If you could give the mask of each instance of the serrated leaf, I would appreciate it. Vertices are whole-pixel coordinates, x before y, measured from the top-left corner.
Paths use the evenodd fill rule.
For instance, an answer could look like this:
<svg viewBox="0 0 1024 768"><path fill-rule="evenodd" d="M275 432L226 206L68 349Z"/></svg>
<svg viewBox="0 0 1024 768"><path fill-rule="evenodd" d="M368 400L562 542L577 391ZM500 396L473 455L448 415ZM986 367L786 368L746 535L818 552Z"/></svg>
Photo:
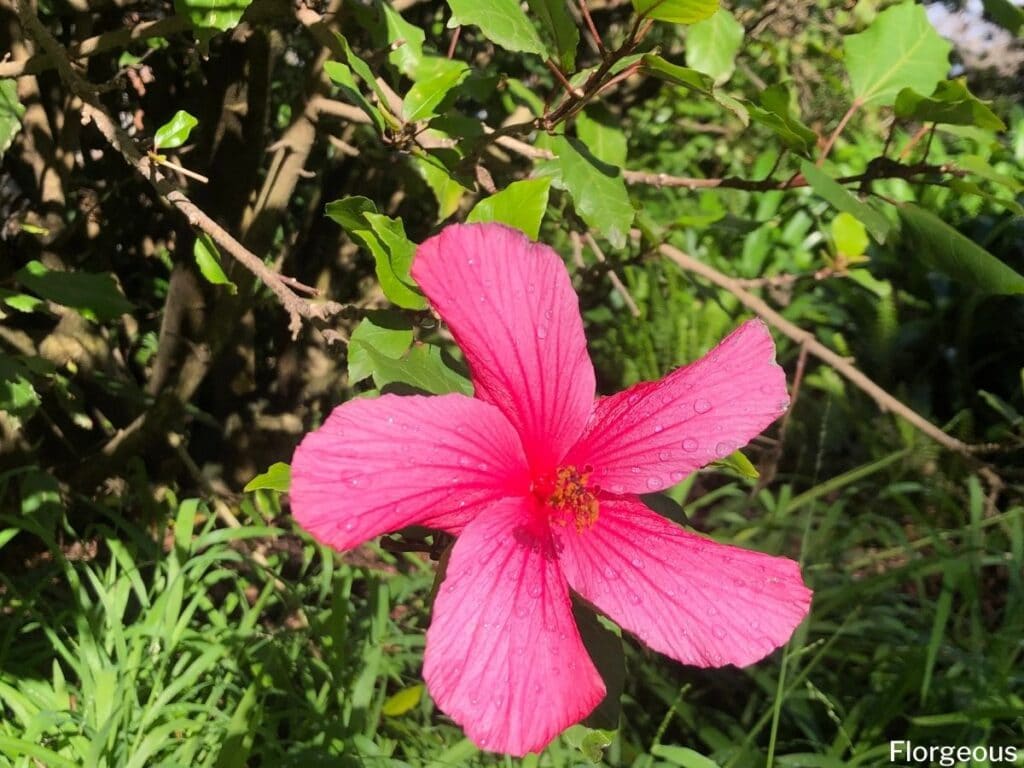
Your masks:
<svg viewBox="0 0 1024 768"><path fill-rule="evenodd" d="M381 389L390 384L403 384L430 394L445 394L455 392L472 396L473 387L470 381L449 367L444 361L440 348L433 345L416 344L400 359L389 358L372 347L363 346L373 366L373 378L377 388Z"/></svg>
<svg viewBox="0 0 1024 768"><path fill-rule="evenodd" d="M549 53L535 28L516 0L447 0L453 15L450 25L456 24L477 26L488 39L509 51L531 53L547 57Z"/></svg>
<svg viewBox="0 0 1024 768"><path fill-rule="evenodd" d="M0 160L12 143L15 137L21 128L21 119L25 111L24 107L20 102L17 95L16 80L0 80Z"/></svg>
<svg viewBox="0 0 1024 768"><path fill-rule="evenodd" d="M540 21L543 35L549 48L557 53L556 59L564 71L569 72L575 69L576 52L579 42L579 30L574 20L568 12L565 0L527 0L530 10Z"/></svg>
<svg viewBox="0 0 1024 768"><path fill-rule="evenodd" d="M367 351L370 347L383 355L392 359L399 359L409 348L413 339L413 332L407 321L396 313L386 312L375 312L370 316L363 318L351 335L348 350L348 377L350 386L372 375L373 371L373 359Z"/></svg>
<svg viewBox="0 0 1024 768"><path fill-rule="evenodd" d="M626 165L628 150L628 143L624 132L612 124L613 118L609 115L592 108L589 112L582 112L577 115L576 122L577 135L595 157L604 162L614 166L622 167Z"/></svg>
<svg viewBox="0 0 1024 768"><path fill-rule="evenodd" d="M552 176L554 185L568 192L573 201L576 211L590 228L603 234L614 247L621 248L625 246L629 230L635 214L620 169L601 162L580 141L562 136L554 136L550 145L557 158L541 164L541 172Z"/></svg>
<svg viewBox="0 0 1024 768"><path fill-rule="evenodd" d="M197 118L183 110L178 110L170 120L157 129L154 138L154 152L163 149L170 149L179 147L187 141L191 132L198 124Z"/></svg>
<svg viewBox="0 0 1024 768"><path fill-rule="evenodd" d="M467 222L500 222L516 228L522 231L535 241L538 237L540 226L547 207L551 182L550 176L513 182L504 189L478 202L467 217Z"/></svg>
<svg viewBox="0 0 1024 768"><path fill-rule="evenodd" d="M193 253L197 265L205 279L212 284L226 286L229 292L233 294L237 293L237 287L226 275L221 267L219 250L209 235L202 233L194 240Z"/></svg>
<svg viewBox="0 0 1024 768"><path fill-rule="evenodd" d="M900 118L928 122L963 125L970 125L1002 132L1006 127L1002 120L991 110L987 104L971 94L967 87L965 77L954 80L945 80L940 82L931 96L924 96L911 88L905 88L897 95L895 103L895 113Z"/></svg>
<svg viewBox="0 0 1024 768"><path fill-rule="evenodd" d="M898 93L906 87L922 93L932 93L939 81L944 80L949 70L949 55L952 45L941 37L929 21L923 6L909 0L901 4L891 7L880 13L865 31L844 37L844 59L856 100L861 104L892 105Z"/></svg>
<svg viewBox="0 0 1024 768"><path fill-rule="evenodd" d="M874 207L857 199L852 193L811 162L804 160L801 164L801 172L813 190L821 197L830 203L836 210L847 212L862 222L878 243L883 244L892 226L889 220Z"/></svg>
<svg viewBox="0 0 1024 768"><path fill-rule="evenodd" d="M385 700L381 709L381 713L386 716L393 717L400 716L412 710L421 700L424 688L423 684L418 684L403 689L397 692Z"/></svg>
<svg viewBox="0 0 1024 768"><path fill-rule="evenodd" d="M719 7L719 0L632 0L634 10L639 14L652 19L676 23L692 24L711 17Z"/></svg>
<svg viewBox="0 0 1024 768"><path fill-rule="evenodd" d="M124 298L112 277L108 274L80 272L68 272L51 270L38 261L32 261L15 273L15 278L24 286L42 298L79 310L83 315L100 320L114 319L133 310L134 306Z"/></svg>
<svg viewBox="0 0 1024 768"><path fill-rule="evenodd" d="M243 492L250 492L258 490L271 490L283 493L289 492L291 478L290 464L282 462L275 462L266 471L258 475L248 482L244 488Z"/></svg>
<svg viewBox="0 0 1024 768"><path fill-rule="evenodd" d="M187 17L195 29L200 39L209 39L215 31L225 31L236 26L240 21L251 0L174 0L175 11L179 15Z"/></svg>
<svg viewBox="0 0 1024 768"><path fill-rule="evenodd" d="M928 211L908 203L899 207L899 213L906 237L914 244L916 254L930 266L965 284L972 286L985 293L1000 294L1024 294L1024 277L999 259Z"/></svg>
<svg viewBox="0 0 1024 768"><path fill-rule="evenodd" d="M435 109L444 99L450 91L465 80L469 73L469 67L462 62L436 57L422 60L417 69L417 79L406 95L403 101L403 117L408 123L427 119L435 114Z"/></svg>
<svg viewBox="0 0 1024 768"><path fill-rule="evenodd" d="M416 289L409 272L416 247L406 236L402 222L377 213L376 206L366 197L354 196L327 203L326 214L342 226L353 239L371 252L375 260L376 274L386 297L396 305L411 309L422 309L427 305L424 297Z"/></svg>
<svg viewBox="0 0 1024 768"><path fill-rule="evenodd" d="M692 25L686 35L686 61L689 66L712 77L716 84L722 84L730 78L735 68L735 58L741 47L744 35L744 28L727 9L719 8L711 17Z"/></svg>
<svg viewBox="0 0 1024 768"><path fill-rule="evenodd" d="M791 149L806 157L810 156L817 144L817 134L790 112L790 94L787 88L779 83L768 87L759 96L760 106L750 103L746 104L751 120L765 126L771 130Z"/></svg>
<svg viewBox="0 0 1024 768"><path fill-rule="evenodd" d="M844 256L854 258L864 254L869 244L867 233L865 227L856 217L846 212L840 212L832 221L830 227L832 238L838 252Z"/></svg>

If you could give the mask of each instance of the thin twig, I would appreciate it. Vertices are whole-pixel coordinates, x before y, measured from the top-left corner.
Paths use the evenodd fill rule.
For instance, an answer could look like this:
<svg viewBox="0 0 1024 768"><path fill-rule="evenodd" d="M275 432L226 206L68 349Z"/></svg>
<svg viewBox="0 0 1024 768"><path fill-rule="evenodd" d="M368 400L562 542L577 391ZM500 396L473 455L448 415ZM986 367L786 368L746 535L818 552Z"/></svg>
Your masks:
<svg viewBox="0 0 1024 768"><path fill-rule="evenodd" d="M893 413L942 446L959 454L970 457L982 452L998 450L999 446L991 444L968 444L947 434L882 388L863 373L850 361L842 357L819 342L813 334L800 328L783 317L762 300L739 285L735 279L727 276L669 244L662 244L657 251L686 271L697 274L733 295L745 306L789 338L805 347L808 353L823 361L871 397L882 410Z"/></svg>
<svg viewBox="0 0 1024 768"><path fill-rule="evenodd" d="M850 120L862 104L859 99L855 99L847 111L842 117L833 132L828 138L822 149L821 154L816 165L820 167L824 164L834 145Z"/></svg>
<svg viewBox="0 0 1024 768"><path fill-rule="evenodd" d="M608 276L610 281L617 292L618 292L634 318L640 317L641 312L625 285L614 270L609 267ZM583 236L598 261L603 264L608 262L600 247L593 236L589 231L585 231Z"/></svg>

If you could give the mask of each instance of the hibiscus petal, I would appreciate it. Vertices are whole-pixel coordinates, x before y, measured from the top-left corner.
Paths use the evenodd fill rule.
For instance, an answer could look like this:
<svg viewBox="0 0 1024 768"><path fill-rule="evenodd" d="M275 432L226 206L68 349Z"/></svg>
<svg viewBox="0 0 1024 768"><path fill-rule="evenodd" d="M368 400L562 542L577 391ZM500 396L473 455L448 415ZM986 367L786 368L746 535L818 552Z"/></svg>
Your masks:
<svg viewBox="0 0 1024 768"><path fill-rule="evenodd" d="M483 749L520 756L543 748L562 730L586 717L605 695L604 683L585 649L573 618L567 585L558 563L547 524L536 515L531 498L502 500L469 523L455 545L435 601L432 622L427 634L424 673L428 689L440 708L464 728L468 737Z"/></svg>
<svg viewBox="0 0 1024 768"><path fill-rule="evenodd" d="M803 583L798 564L791 560L720 544L683 530L631 499L610 499L601 501L600 516L594 527L579 533L570 528L555 530L561 564L572 588L648 646L683 663L704 667L752 664L786 642L810 609L811 592Z"/></svg>
<svg viewBox="0 0 1024 768"><path fill-rule="evenodd" d="M548 246L534 243L518 231L499 224L452 225L419 246L411 272L451 331L471 368L476 396L497 406L520 432L531 466L541 471L551 470L579 436L591 409L595 391L594 371L587 352L577 297L561 258Z"/></svg>
<svg viewBox="0 0 1024 768"><path fill-rule="evenodd" d="M352 400L336 408L320 428L306 436L294 453L290 494L292 513L299 523L319 540L342 551L377 536L415 523L457 532L470 518L497 499L524 493L530 485L519 436L495 407L457 393L435 397L385 395L378 398Z"/></svg>
<svg viewBox="0 0 1024 768"><path fill-rule="evenodd" d="M647 493L673 486L693 471L732 452L748 442L784 412L789 403L784 372L775 361L775 346L766 326L758 319L743 324L703 358L654 382L642 382L618 394L598 400L584 434L563 463L594 466L591 482L614 494Z"/></svg>

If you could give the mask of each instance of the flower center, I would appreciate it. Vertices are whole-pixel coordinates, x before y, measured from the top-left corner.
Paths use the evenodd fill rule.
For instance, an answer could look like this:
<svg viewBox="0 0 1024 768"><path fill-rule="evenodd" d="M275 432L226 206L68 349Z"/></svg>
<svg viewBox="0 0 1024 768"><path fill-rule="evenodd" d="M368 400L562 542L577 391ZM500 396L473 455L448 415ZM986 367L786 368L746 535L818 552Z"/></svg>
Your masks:
<svg viewBox="0 0 1024 768"><path fill-rule="evenodd" d="M581 471L571 464L557 469L553 476L546 476L534 485L534 494L548 506L550 522L563 526L573 522L578 534L596 524L599 508L598 495L600 487L596 485L588 488L588 481L593 469L590 465L585 465Z"/></svg>

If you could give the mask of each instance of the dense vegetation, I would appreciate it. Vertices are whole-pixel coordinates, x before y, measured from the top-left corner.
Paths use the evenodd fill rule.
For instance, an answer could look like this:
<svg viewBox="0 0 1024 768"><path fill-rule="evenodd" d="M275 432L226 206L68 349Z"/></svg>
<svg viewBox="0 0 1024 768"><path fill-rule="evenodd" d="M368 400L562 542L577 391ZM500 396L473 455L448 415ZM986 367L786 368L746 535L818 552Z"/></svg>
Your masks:
<svg viewBox="0 0 1024 768"><path fill-rule="evenodd" d="M680 667L625 636L621 699L522 765L824 766L888 764L890 741L994 747L1024 743L1024 504L1021 463L1024 440L1024 108L1014 75L961 66L915 3L813 1L719 4L713 0L394 2L39 2L2 0L0 84L0 615L0 754L17 766L519 765L519 761L481 752L435 708L419 682L439 539L417 530L342 555L316 544L289 518L286 465L297 442L340 402L382 391L468 391L467 371L407 273L415 246L447 221L503 220L556 247L573 273L602 393L657 377L701 355L753 312L769 320L791 383L793 408L759 440L649 503L715 539L799 559L815 595L812 614L785 648L747 670ZM1017 34L1022 13L1004 0L984 4L993 21Z"/></svg>

